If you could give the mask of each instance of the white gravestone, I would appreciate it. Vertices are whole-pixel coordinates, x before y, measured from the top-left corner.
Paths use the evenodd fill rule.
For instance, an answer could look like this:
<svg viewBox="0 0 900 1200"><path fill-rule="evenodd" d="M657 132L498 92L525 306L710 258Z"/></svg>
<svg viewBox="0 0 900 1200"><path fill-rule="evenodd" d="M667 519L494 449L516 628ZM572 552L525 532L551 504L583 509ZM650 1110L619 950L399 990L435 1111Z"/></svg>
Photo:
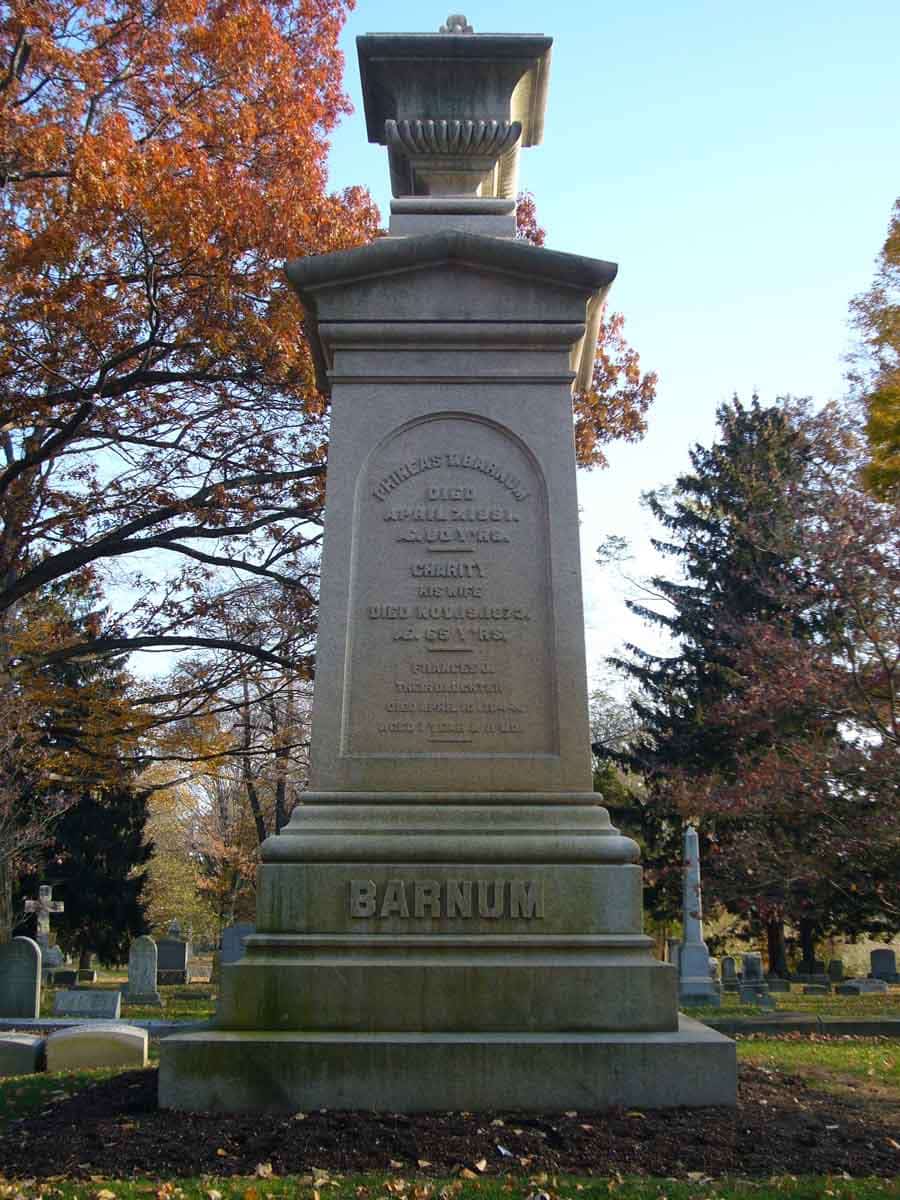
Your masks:
<svg viewBox="0 0 900 1200"><path fill-rule="evenodd" d="M683 909L682 914L683 934L679 955L679 1002L683 1005L706 1005L717 1006L721 1003L719 989L711 974L709 953L703 937L701 883L698 834L694 826L687 826L684 836L683 894Z"/></svg>
<svg viewBox="0 0 900 1200"><path fill-rule="evenodd" d="M157 945L150 936L140 936L131 943L128 964L128 983L126 999L129 1004L140 1004L154 1006L160 1006L162 1002L157 987Z"/></svg>
<svg viewBox="0 0 900 1200"><path fill-rule="evenodd" d="M389 236L357 249L291 261L286 273L301 301L320 387L331 393L332 407L309 788L287 826L261 848L256 926L238 963L223 964L216 1029L167 1037L161 1044L160 1101L162 1107L453 1109L735 1103L734 1044L677 1014L677 972L656 959L642 925L639 847L616 831L592 789L571 389L589 385L600 319L615 265L530 246L514 239L519 149L541 142L551 40L541 35L479 35L454 13L442 33L369 35L358 40L368 137L387 147L393 192Z"/></svg>
<svg viewBox="0 0 900 1200"><path fill-rule="evenodd" d="M97 1022L89 1026L79 1026L54 1032L48 1038L46 1044L47 1072L55 1072L102 1067L141 1068L147 1066L148 1032L141 1028L124 1024L114 1025Z"/></svg>
<svg viewBox="0 0 900 1200"><path fill-rule="evenodd" d="M8 944L0 945L0 1017L35 1019L40 1016L41 990L41 951L39 945L30 938L16 937Z"/></svg>

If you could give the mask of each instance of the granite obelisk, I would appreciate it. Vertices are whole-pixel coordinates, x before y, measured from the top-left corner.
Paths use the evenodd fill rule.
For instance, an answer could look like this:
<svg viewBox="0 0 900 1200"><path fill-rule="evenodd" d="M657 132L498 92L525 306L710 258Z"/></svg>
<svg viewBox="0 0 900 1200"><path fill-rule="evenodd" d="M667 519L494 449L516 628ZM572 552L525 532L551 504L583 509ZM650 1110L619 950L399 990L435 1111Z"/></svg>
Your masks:
<svg viewBox="0 0 900 1200"><path fill-rule="evenodd" d="M161 1045L160 1099L165 1106L212 1109L374 1108L393 1111L735 1103L734 1043L677 1014L676 971L654 959L642 926L639 847L616 831L591 788L571 389L590 380L600 316L616 265L530 246L514 239L519 151L541 143L552 42L545 36L478 34L457 14L436 34L372 34L358 40L368 136L387 148L393 193L389 236L363 248L288 263L287 275L300 300L322 390L331 394L332 410L309 791L286 828L263 845L256 927L241 961L222 967L222 993L215 1029L168 1038Z"/></svg>

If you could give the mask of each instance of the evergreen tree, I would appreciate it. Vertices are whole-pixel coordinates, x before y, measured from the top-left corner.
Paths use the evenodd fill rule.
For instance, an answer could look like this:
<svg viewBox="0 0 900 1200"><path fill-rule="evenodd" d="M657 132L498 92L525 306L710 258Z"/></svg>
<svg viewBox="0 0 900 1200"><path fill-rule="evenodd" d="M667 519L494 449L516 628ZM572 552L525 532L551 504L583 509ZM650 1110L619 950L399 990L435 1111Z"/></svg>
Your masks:
<svg viewBox="0 0 900 1200"><path fill-rule="evenodd" d="M661 883L660 908L672 907L678 880L665 868L678 841L680 817L703 815L701 849L708 892L745 920L747 933L767 935L770 969L785 971L785 918L801 931L804 959L812 959L815 939L851 917L844 894L846 863L840 863L836 831L853 827L855 796L824 781L823 764L836 762L842 746L839 720L816 687L793 686L773 720L751 720L758 679L747 668L747 645L762 630L773 633L793 650L827 645L841 614L839 606L825 603L804 555L805 517L813 506L801 500L813 487L809 468L815 451L806 431L785 407L764 409L755 398L748 409L735 400L718 411L720 438L711 448L695 447L691 455L692 472L681 476L670 494L650 494L649 507L671 535L655 546L681 566L680 578L653 578L652 589L669 603L667 612L632 603L633 611L670 633L677 650L667 657L629 646L632 658L615 662L640 689L633 705L640 731L621 755L622 762L645 780L648 868ZM862 887L867 901L856 910L856 928L878 920L878 894ZM772 771L768 791L759 783L762 767ZM794 660L787 658L780 667L789 676ZM845 876L838 880L827 877L830 870ZM755 769L753 787L744 786Z"/></svg>
<svg viewBox="0 0 900 1200"><path fill-rule="evenodd" d="M54 838L39 869L41 881L53 884L54 898L63 900L66 910L53 918L53 927L59 944L68 953L78 956L81 967L87 969L93 953L106 965L126 961L131 939L148 932L143 895L146 878L145 868L153 849L144 839L148 793L124 783L116 788L88 790L60 816L54 827Z"/></svg>

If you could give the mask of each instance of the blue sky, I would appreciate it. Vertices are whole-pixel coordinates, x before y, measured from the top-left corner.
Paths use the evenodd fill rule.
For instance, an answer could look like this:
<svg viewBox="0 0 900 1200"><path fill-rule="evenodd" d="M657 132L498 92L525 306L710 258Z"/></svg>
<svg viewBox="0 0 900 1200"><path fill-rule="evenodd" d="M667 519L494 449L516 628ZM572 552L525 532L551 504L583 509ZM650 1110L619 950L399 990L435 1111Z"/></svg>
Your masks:
<svg viewBox="0 0 900 1200"><path fill-rule="evenodd" d="M628 637L647 644L650 636L624 609L625 584L594 565L595 547L607 532L632 539L637 575L657 566L647 542L653 528L637 504L640 491L672 480L687 463L688 446L713 438L716 406L732 395L812 395L820 402L843 393L844 357L852 341L847 316L849 298L868 286L900 183L900 2L865 0L852 5L831 0L758 0L752 5L710 0L637 0L621 5L483 1L463 7L476 32L542 32L555 37L544 145L522 153L521 183L534 193L551 248L613 260L621 266L609 303L626 316L626 335L661 381L648 435L636 446L613 448L609 471L583 473L580 486L589 671ZM447 5L397 0L359 0L345 31L346 85L357 111L333 136L331 186L367 185L386 214L389 202L386 152L365 142L354 38L373 31L436 31L447 15Z"/></svg>

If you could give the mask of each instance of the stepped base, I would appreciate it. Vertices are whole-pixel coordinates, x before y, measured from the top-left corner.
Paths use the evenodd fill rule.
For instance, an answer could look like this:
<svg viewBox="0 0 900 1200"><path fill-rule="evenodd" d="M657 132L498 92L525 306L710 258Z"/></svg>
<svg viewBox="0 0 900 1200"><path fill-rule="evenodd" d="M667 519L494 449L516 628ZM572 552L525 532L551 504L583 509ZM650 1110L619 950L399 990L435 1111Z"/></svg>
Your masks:
<svg viewBox="0 0 900 1200"><path fill-rule="evenodd" d="M683 1015L676 1032L591 1034L460 1033L456 1034L241 1032L216 1030L172 1035L161 1042L159 1101L161 1108L210 1112L274 1111L289 1112L321 1108L400 1112L513 1110L538 1111L574 1109L589 1111L614 1106L665 1107L734 1105L736 1101L736 1050L734 1041Z"/></svg>

